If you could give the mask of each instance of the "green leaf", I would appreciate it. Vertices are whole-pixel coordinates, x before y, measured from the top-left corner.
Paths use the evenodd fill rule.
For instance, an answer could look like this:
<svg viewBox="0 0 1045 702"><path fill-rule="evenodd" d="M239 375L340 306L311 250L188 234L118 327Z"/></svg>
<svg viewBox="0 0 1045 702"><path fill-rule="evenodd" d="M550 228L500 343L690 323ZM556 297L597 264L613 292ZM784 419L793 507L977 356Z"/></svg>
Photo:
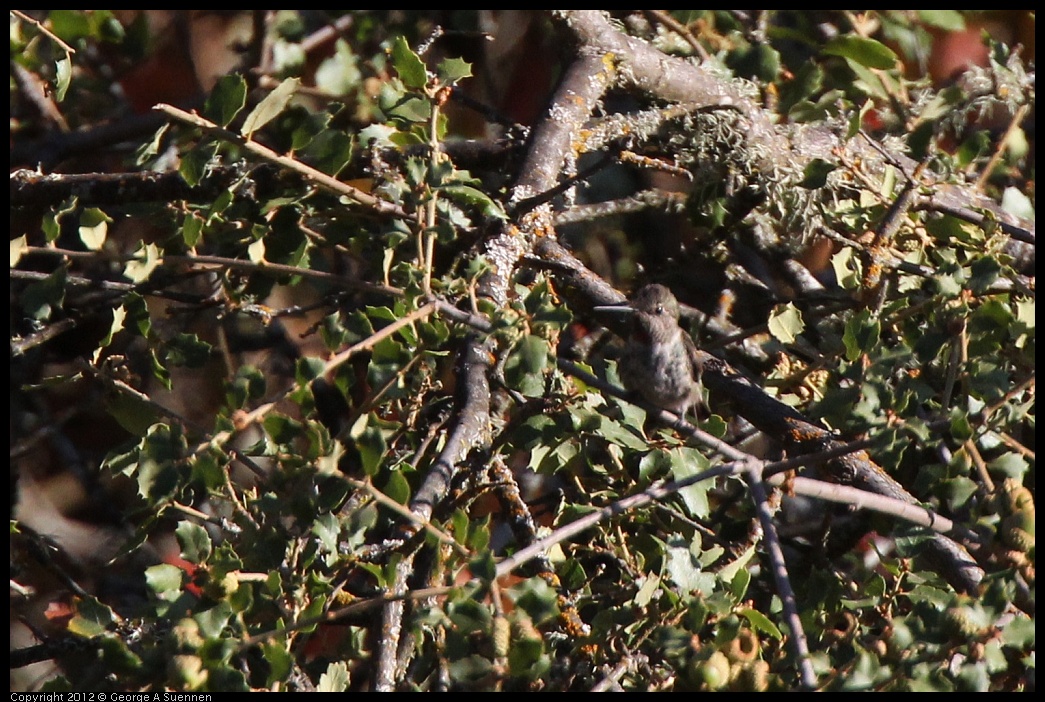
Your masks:
<svg viewBox="0 0 1045 702"><path fill-rule="evenodd" d="M229 602L223 601L208 610L199 613L192 617L200 626L200 631L206 638L224 638L227 642L227 637L222 636L225 627L234 613Z"/></svg>
<svg viewBox="0 0 1045 702"><path fill-rule="evenodd" d="M834 55L849 59L863 66L884 70L892 69L896 66L897 56L893 51L883 44L873 39L849 35L837 37L831 40L823 50L825 54Z"/></svg>
<svg viewBox="0 0 1045 702"><path fill-rule="evenodd" d="M526 335L521 341L518 347L522 368L529 373L540 373L544 371L548 364L549 345L547 341L535 335Z"/></svg>
<svg viewBox="0 0 1045 702"><path fill-rule="evenodd" d="M440 62L437 67L437 74L442 85L451 85L464 78L472 76L471 64L459 58L449 58Z"/></svg>
<svg viewBox="0 0 1045 702"><path fill-rule="evenodd" d="M314 167L330 175L335 176L348 164L352 157L353 147L352 139L342 131L334 129L325 129L315 136L303 153Z"/></svg>
<svg viewBox="0 0 1045 702"><path fill-rule="evenodd" d="M558 592L540 577L532 577L525 580L509 589L508 594L518 607L525 611L537 626L559 615Z"/></svg>
<svg viewBox="0 0 1045 702"><path fill-rule="evenodd" d="M344 661L337 661L329 664L326 670L321 676L318 684L316 688L317 692L343 692L347 690L350 681L350 677L347 665Z"/></svg>
<svg viewBox="0 0 1045 702"><path fill-rule="evenodd" d="M179 173L188 185L195 187L202 179L214 155L216 146L209 143L200 145L182 154L179 166Z"/></svg>
<svg viewBox="0 0 1045 702"><path fill-rule="evenodd" d="M55 101L59 103L63 101L67 91L71 82L72 70L72 63L71 58L68 54L56 62L55 91Z"/></svg>
<svg viewBox="0 0 1045 702"><path fill-rule="evenodd" d="M470 655L451 662L448 668L451 680L464 686L464 690L474 688L479 682L490 677L493 663L488 659L479 655Z"/></svg>
<svg viewBox="0 0 1045 702"><path fill-rule="evenodd" d="M747 565L755 554L756 550L754 546L750 546L746 551L720 570L719 569L718 575L723 581L731 583L735 601L740 602L743 597L742 593L738 595L736 585L738 584L736 580L739 573L744 572L750 572L746 570Z"/></svg>
<svg viewBox="0 0 1045 702"><path fill-rule="evenodd" d="M204 220L194 213L190 212L185 216L182 227L182 238L187 248L193 248L197 246L202 236Z"/></svg>
<svg viewBox="0 0 1045 702"><path fill-rule="evenodd" d="M679 481L703 471L710 467L709 461L700 451L687 447L678 447L669 452L671 459L671 475L674 480ZM714 482L710 480L704 480L682 489L679 493L692 517L703 518L709 514L710 508L707 493Z"/></svg>
<svg viewBox="0 0 1045 702"><path fill-rule="evenodd" d="M734 574L729 583L730 591L735 602L742 602L747 592L751 577L750 571L745 568L739 568Z"/></svg>
<svg viewBox="0 0 1045 702"><path fill-rule="evenodd" d="M261 645L262 655L269 668L267 684L270 688L277 682L284 681L290 673L294 665L294 660L287 649L287 644L280 641L271 641ZM345 666L343 662L330 663L328 670L338 665ZM323 677L321 677L319 690L324 692L323 683ZM329 691L344 691L344 687L338 690L333 689ZM347 683L347 667L345 677Z"/></svg>
<svg viewBox="0 0 1045 702"><path fill-rule="evenodd" d="M107 234L107 226L113 220L98 208L87 208L80 214L79 235L81 240L89 250L98 251L103 247Z"/></svg>
<svg viewBox="0 0 1045 702"><path fill-rule="evenodd" d="M248 246L247 251L248 259L253 263L262 263L265 259L265 242L263 238L259 238Z"/></svg>
<svg viewBox="0 0 1045 702"><path fill-rule="evenodd" d="M982 294L997 280L1004 270L997 260L990 256L986 256L973 262L971 266L971 273L968 283L969 288L975 293Z"/></svg>
<svg viewBox="0 0 1045 702"><path fill-rule="evenodd" d="M106 412L122 427L131 434L138 436L144 436L152 426L162 419L155 407L141 398L127 392L115 391L107 394L103 397L102 404ZM99 350L95 355L101 355Z"/></svg>
<svg viewBox="0 0 1045 702"><path fill-rule="evenodd" d="M35 320L45 320L49 318L54 310L61 307L64 302L67 271L66 267L60 267L42 280L36 281L27 286L22 294L20 301L23 310L28 317Z"/></svg>
<svg viewBox="0 0 1045 702"><path fill-rule="evenodd" d="M116 617L112 610L93 597L82 599L76 606L77 614L69 621L68 628L70 633L87 638L91 638L102 634L116 621Z"/></svg>
<svg viewBox="0 0 1045 702"><path fill-rule="evenodd" d="M412 50L404 37L401 35L396 37L392 49L393 65L398 73L400 78L408 88L423 89L427 83L427 71L423 62L417 54Z"/></svg>
<svg viewBox="0 0 1045 702"><path fill-rule="evenodd" d="M754 630L763 633L779 640L782 639L782 634L772 621L756 609L748 608L742 608L739 613L746 618Z"/></svg>
<svg viewBox="0 0 1045 702"><path fill-rule="evenodd" d="M674 536L665 549L666 560L665 573L672 582L676 585L679 592L688 593L697 590L704 592L714 591L715 577L712 573L703 571L699 541L690 542Z"/></svg>
<svg viewBox="0 0 1045 702"><path fill-rule="evenodd" d="M26 236L24 234L10 241L10 267L14 268L23 255L27 252L28 245Z"/></svg>
<svg viewBox="0 0 1045 702"><path fill-rule="evenodd" d="M967 27L964 18L960 12L956 10L948 10L918 10L917 13L919 19L925 24L951 32L957 32L962 31Z"/></svg>
<svg viewBox="0 0 1045 702"><path fill-rule="evenodd" d="M641 585L635 595L633 599L634 604L641 608L647 607L653 600L655 596L659 593L661 584L661 579L657 574L653 573L644 578L640 578Z"/></svg>
<svg viewBox="0 0 1045 702"><path fill-rule="evenodd" d="M157 156L163 144L164 138L167 132L170 127L170 123L165 123L155 132L151 140L142 144L136 152L136 165L143 166L151 159Z"/></svg>
<svg viewBox="0 0 1045 702"><path fill-rule="evenodd" d="M806 61L796 71L793 79L783 84L780 89L780 113L787 114L800 102L810 103L811 97L822 89L824 74L816 62Z"/></svg>
<svg viewBox="0 0 1045 702"><path fill-rule="evenodd" d="M452 199L480 209L484 216L500 220L506 220L507 216L500 204L479 189L466 185L453 184L444 186L440 190Z"/></svg>
<svg viewBox="0 0 1045 702"><path fill-rule="evenodd" d="M972 426L967 415L956 406L951 412L951 421L950 430L953 437L960 442L972 438L973 432Z"/></svg>
<svg viewBox="0 0 1045 702"><path fill-rule="evenodd" d="M388 108L386 112L390 120L397 122L404 128L408 128L410 124L425 123L430 119L432 107L430 101L414 96L407 96ZM413 143L422 143L417 137L400 131L392 139L396 144L401 138Z"/></svg>
<svg viewBox="0 0 1045 702"><path fill-rule="evenodd" d="M212 548L212 544L209 534L202 526L184 520L176 526L175 533L180 544L182 557L192 563L201 564L205 562L210 555Z"/></svg>
<svg viewBox="0 0 1045 702"><path fill-rule="evenodd" d="M1024 457L1012 452L1008 452L991 461L987 466L992 474L1020 481L1022 481L1030 466Z"/></svg>
<svg viewBox="0 0 1045 702"><path fill-rule="evenodd" d="M64 207L53 210L53 216L46 216L41 219L41 228L45 234L45 238L48 243L52 243L57 239L61 232L61 227L60 222L62 218L79 210L78 197L73 197L63 203Z"/></svg>
<svg viewBox="0 0 1045 702"><path fill-rule="evenodd" d="M845 290L854 290L859 287L862 276L862 263L851 247L843 247L831 257L831 264L838 284Z"/></svg>
<svg viewBox="0 0 1045 702"><path fill-rule="evenodd" d="M782 343L788 344L793 343L798 336L804 331L805 325L800 310L791 302L784 305L777 305L769 318L768 327L771 334Z"/></svg>
<svg viewBox="0 0 1045 702"><path fill-rule="evenodd" d="M386 451L386 442L380 430L371 426L367 426L356 439L362 465L365 474L372 477L377 474ZM361 420L367 419L364 415Z"/></svg>
<svg viewBox="0 0 1045 702"><path fill-rule="evenodd" d="M169 365L193 368L201 367L210 359L213 346L200 339L194 334L179 333L170 339L166 346L166 353L165 360Z"/></svg>
<svg viewBox="0 0 1045 702"><path fill-rule="evenodd" d="M737 77L766 82L771 82L775 80L780 72L781 60L780 54L766 42L740 48L730 53L726 61L727 65Z"/></svg>
<svg viewBox="0 0 1045 702"><path fill-rule="evenodd" d="M822 187L826 184L827 176L838 167L836 165L822 159L816 158L809 162L805 167L802 181L799 182L799 186L808 189L817 189Z"/></svg>
<svg viewBox="0 0 1045 702"><path fill-rule="evenodd" d="M337 39L334 54L322 62L315 71L314 78L316 87L331 95L340 96L346 95L359 86L363 77L358 64L358 58L354 55L350 46L344 39Z"/></svg>
<svg viewBox="0 0 1045 702"><path fill-rule="evenodd" d="M406 505L409 501L411 492L410 487L402 471L396 470L391 470L388 479L381 491L390 498L402 505Z"/></svg>
<svg viewBox="0 0 1045 702"><path fill-rule="evenodd" d="M297 78L289 78L285 80L270 93L247 115L240 133L249 140L255 132L283 112L299 87L301 81Z"/></svg>
<svg viewBox="0 0 1045 702"><path fill-rule="evenodd" d="M1035 218L1035 209L1032 202L1025 193L1013 187L1007 187L1003 192L1001 205L1004 210L1023 218L1033 221Z"/></svg>
<svg viewBox="0 0 1045 702"><path fill-rule="evenodd" d="M846 348L846 358L851 362L856 361L862 354L871 352L879 343L881 328L879 320L871 318L871 313L867 310L862 310L847 321L843 337L843 341Z"/></svg>
<svg viewBox="0 0 1045 702"><path fill-rule="evenodd" d="M210 120L223 127L227 127L246 104L247 88L245 80L239 74L231 74L220 77L206 102L204 113Z"/></svg>
<svg viewBox="0 0 1045 702"><path fill-rule="evenodd" d="M169 564L159 564L145 569L145 579L148 587L156 596L164 593L177 592L181 590L185 572L176 566Z"/></svg>
<svg viewBox="0 0 1045 702"><path fill-rule="evenodd" d="M102 350L111 344L113 337L124 328L124 322L128 314L127 309L122 305L113 311L113 317L108 334L100 343L93 356L92 362L97 365Z"/></svg>
<svg viewBox="0 0 1045 702"><path fill-rule="evenodd" d="M135 253L136 258L128 261L123 274L134 283L140 283L145 282L161 261L160 249L154 244L140 244Z"/></svg>

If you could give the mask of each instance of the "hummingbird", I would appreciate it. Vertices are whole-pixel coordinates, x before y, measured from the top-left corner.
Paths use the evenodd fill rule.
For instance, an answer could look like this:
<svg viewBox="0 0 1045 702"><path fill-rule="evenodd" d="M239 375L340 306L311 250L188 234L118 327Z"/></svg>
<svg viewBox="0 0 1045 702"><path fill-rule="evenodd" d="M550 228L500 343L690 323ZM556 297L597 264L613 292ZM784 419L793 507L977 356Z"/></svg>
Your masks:
<svg viewBox="0 0 1045 702"><path fill-rule="evenodd" d="M626 389L637 394L652 404L685 418L686 413L691 407L699 416L707 413L701 380L703 363L692 339L679 325L679 305L675 297L667 287L657 284L649 284L638 290L626 305L602 306L593 308L598 312L624 313L630 317L630 331L623 353L618 362L618 372Z"/></svg>

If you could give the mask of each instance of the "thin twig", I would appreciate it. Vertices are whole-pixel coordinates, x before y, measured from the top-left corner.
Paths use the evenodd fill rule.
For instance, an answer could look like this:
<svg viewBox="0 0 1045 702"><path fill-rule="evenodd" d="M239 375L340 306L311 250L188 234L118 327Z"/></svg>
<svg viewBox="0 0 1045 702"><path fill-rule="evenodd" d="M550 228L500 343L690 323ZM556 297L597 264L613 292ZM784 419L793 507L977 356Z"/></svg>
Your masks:
<svg viewBox="0 0 1045 702"><path fill-rule="evenodd" d="M375 501L389 509L405 519L413 522L436 537L439 541L450 546L458 554L467 558L471 556L470 552L462 546L449 534L435 526L429 521L421 521L406 507L377 489L369 480L365 481L347 478L348 484L370 495Z"/></svg>
<svg viewBox="0 0 1045 702"><path fill-rule="evenodd" d="M260 633L245 639L237 646L237 651L241 652L266 641L321 624L333 623L351 616L361 614L394 601L414 600L447 595L455 589L453 587L444 586L405 591L398 594L386 593L325 612L320 615L300 620L281 628Z"/></svg>
<svg viewBox="0 0 1045 702"><path fill-rule="evenodd" d="M720 465L680 480L657 483L640 492L621 499L596 511L587 514L554 531L550 534L517 551L499 562L496 567L496 577L501 577L510 573L523 564L544 553L553 546L562 542L612 517L666 498L685 488L705 480L737 474L745 461L737 461Z"/></svg>
<svg viewBox="0 0 1045 702"><path fill-rule="evenodd" d="M1008 140L1013 133L1020 125L1026 116L1030 108L1026 103L1018 107L1006 131L999 141L995 150L990 159L983 169L974 186L978 190L983 191L988 179L1000 160L1005 151Z"/></svg>
<svg viewBox="0 0 1045 702"><path fill-rule="evenodd" d="M376 211L380 214L407 218L407 214L398 205L378 198L290 157L281 155L257 142L221 127L195 113L191 113L167 104L159 104L153 108L177 120L197 127L222 139L238 145L260 157L300 174L311 182L332 192L349 198Z"/></svg>
<svg viewBox="0 0 1045 702"><path fill-rule="evenodd" d="M10 10L10 13L18 18L35 26L40 31L69 54L75 54L76 50L57 36L39 21L17 10Z"/></svg>
<svg viewBox="0 0 1045 702"><path fill-rule="evenodd" d="M711 57L708 51L697 39L688 28L673 18L667 11L661 10L647 10L643 12L649 17L662 24L683 38L694 50L703 61L708 61Z"/></svg>
<svg viewBox="0 0 1045 702"><path fill-rule="evenodd" d="M370 349L379 342L406 326L431 314L437 308L433 302L429 302L413 312L399 319L357 343L337 354L327 361L318 376L325 375L339 366L358 353ZM277 399L259 406L251 411L234 418L235 429L220 432L199 444L191 453L196 454L211 446L219 448L225 445L236 431L241 431L261 420L283 399L292 392L288 390L281 393Z"/></svg>
<svg viewBox="0 0 1045 702"><path fill-rule="evenodd" d="M784 616L790 630L789 644L793 647L803 686L811 691L816 685L816 676L809 657L808 643L798 611L797 603L787 570L782 550L770 510L761 467L757 461L749 461L744 466L745 476L762 530L765 550L770 560L772 573L783 608Z"/></svg>
<svg viewBox="0 0 1045 702"><path fill-rule="evenodd" d="M405 293L402 289L391 286L372 283L323 271L264 261L257 262L211 255L193 254L183 255L163 255L158 260L158 265L167 264L186 264L194 266L214 266L273 275L286 275L295 276L328 282L333 285L394 297L400 297ZM133 254L112 254L105 252L79 251L47 246L26 246L24 254L28 254L60 256L80 260L111 260L122 261L137 260L137 256ZM119 286L128 284L109 282L108 286L117 291L125 291ZM31 272L17 272L19 277L32 278L35 274ZM81 284L81 278L69 278L70 284ZM90 281L93 284L101 286L101 282ZM187 295L184 301L193 302ZM129 292L132 286L125 289ZM148 292L142 294L158 294Z"/></svg>

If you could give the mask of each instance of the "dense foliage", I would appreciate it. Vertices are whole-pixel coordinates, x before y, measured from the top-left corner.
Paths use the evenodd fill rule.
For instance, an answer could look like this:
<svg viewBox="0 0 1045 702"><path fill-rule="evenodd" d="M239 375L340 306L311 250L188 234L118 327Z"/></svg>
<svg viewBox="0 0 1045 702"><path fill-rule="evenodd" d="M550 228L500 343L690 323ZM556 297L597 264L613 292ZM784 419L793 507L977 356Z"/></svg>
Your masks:
<svg viewBox="0 0 1045 702"><path fill-rule="evenodd" d="M1017 38L1034 15L922 11L648 11L611 17L595 12L114 12L53 10L11 15L11 157L12 689L69 690L772 690L1026 690L1034 683L1034 446L1033 75ZM619 392L613 322L591 311L652 280L668 285L686 306L684 323L706 352L711 416L694 428ZM952 74L933 62L960 36L970 40L974 64Z"/></svg>

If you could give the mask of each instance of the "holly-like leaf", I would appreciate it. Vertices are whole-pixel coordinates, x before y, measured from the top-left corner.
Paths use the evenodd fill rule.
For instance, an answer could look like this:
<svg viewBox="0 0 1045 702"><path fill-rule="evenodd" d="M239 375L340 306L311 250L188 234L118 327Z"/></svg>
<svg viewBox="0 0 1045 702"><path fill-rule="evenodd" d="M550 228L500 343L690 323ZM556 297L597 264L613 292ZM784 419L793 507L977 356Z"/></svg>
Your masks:
<svg viewBox="0 0 1045 702"><path fill-rule="evenodd" d="M412 50L404 37L399 35L393 44L392 51L393 64L401 79L408 88L423 89L427 83L427 71L423 62L417 54Z"/></svg>
<svg viewBox="0 0 1045 702"><path fill-rule="evenodd" d="M319 692L343 692L347 689L350 679L348 668L344 661L337 661L329 664L326 670L321 676L316 689Z"/></svg>
<svg viewBox="0 0 1045 702"><path fill-rule="evenodd" d="M94 251L99 251L105 243L108 224L113 220L98 208L89 208L84 210L80 217L79 234L81 240L88 249Z"/></svg>
<svg viewBox="0 0 1045 702"><path fill-rule="evenodd" d="M90 638L104 633L116 620L116 616L110 608L91 596L82 600L77 605L77 615L68 623L68 630L75 635Z"/></svg>
<svg viewBox="0 0 1045 702"><path fill-rule="evenodd" d="M97 364L99 360L101 353L111 343L114 336L124 328L124 321L128 315L126 306L123 305L113 310L113 317L108 334L101 342L95 351L92 359L92 363Z"/></svg>
<svg viewBox="0 0 1045 702"><path fill-rule="evenodd" d="M472 76L471 64L459 58L449 58L440 62L437 68L437 74L440 80L443 85L451 85L464 78Z"/></svg>
<svg viewBox="0 0 1045 702"><path fill-rule="evenodd" d="M793 343L798 336L804 331L805 325L800 311L792 302L784 305L778 305L774 310L769 319L768 325L770 333L777 339L783 343Z"/></svg>
<svg viewBox="0 0 1045 702"><path fill-rule="evenodd" d="M192 563L201 564L205 562L210 555L212 548L211 538L206 530L201 526L188 521L183 521L176 526L175 533L181 547L181 556Z"/></svg>
<svg viewBox="0 0 1045 702"><path fill-rule="evenodd" d="M140 244L138 249L135 253L136 257L127 263L124 272L125 276L135 283L140 283L145 282L161 261L160 249L154 244L151 243L147 244Z"/></svg>
<svg viewBox="0 0 1045 702"><path fill-rule="evenodd" d="M872 319L870 313L866 310L862 310L854 316L847 322L843 336L843 342L846 348L846 359L852 362L859 358L862 354L871 352L878 343L881 331L880 322L876 319Z"/></svg>

